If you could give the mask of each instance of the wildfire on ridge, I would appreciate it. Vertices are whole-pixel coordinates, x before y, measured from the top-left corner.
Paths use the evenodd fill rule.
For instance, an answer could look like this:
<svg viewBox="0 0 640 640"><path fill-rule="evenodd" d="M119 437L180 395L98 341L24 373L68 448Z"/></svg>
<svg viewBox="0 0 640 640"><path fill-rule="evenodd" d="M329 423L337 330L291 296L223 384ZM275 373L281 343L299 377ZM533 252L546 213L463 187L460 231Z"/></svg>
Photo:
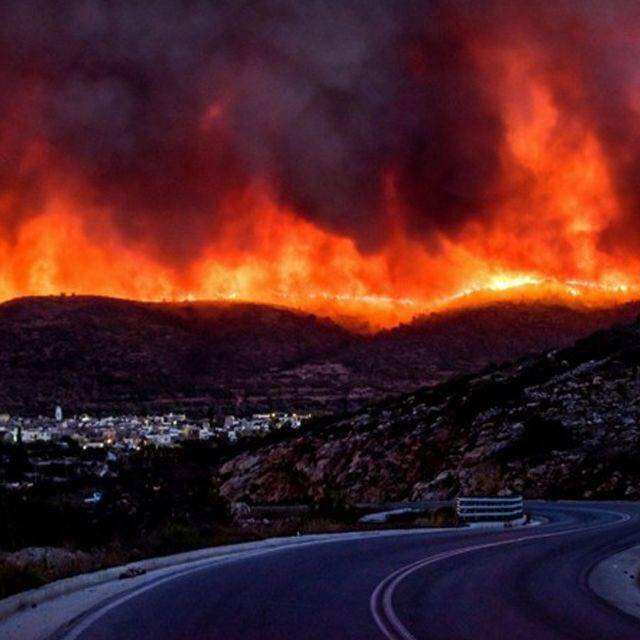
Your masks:
<svg viewBox="0 0 640 640"><path fill-rule="evenodd" d="M311 224L273 208L260 214L268 223L261 226L260 236L252 239L252 251L228 251L246 231L242 223L226 226L225 237L220 237L185 271L175 270L149 257L142 248L123 245L115 232L102 226L99 240L85 231L81 221L60 204L21 227L14 243L0 243L0 295L4 300L21 295L55 295L61 292L104 295L153 301L168 300L224 300L249 301L294 307L348 321L359 320L371 330L395 325L431 311L503 300L546 301L572 305L608 305L640 297L638 289L624 272L606 271L597 280L559 279L544 272L510 271L490 257L483 260L463 243L449 245L444 253L435 256L409 240L397 241L383 252L372 255L362 255L351 240L323 232Z"/></svg>
<svg viewBox="0 0 640 640"><path fill-rule="evenodd" d="M170 10L131 15L126 3L118 11L95 2L70 2L61 12L40 12L50 28L34 29L28 10L0 9L0 47L5 63L0 82L0 298L70 292L150 300L223 299L286 305L347 320L352 316L375 328L393 326L430 311L497 300L545 300L576 305L606 305L636 298L640 282L639 229L640 198L634 186L640 169L640 77L629 61L640 55L640 10L614 1L607 10L570 1L551 4L489 1L481 6L438 1L360 14L357 6L301 8L285 1L279 14L222 12L167 0ZM38 9L38 0L27 0L23 6ZM228 37L211 38L221 27ZM624 34L610 25L625 24Z"/></svg>

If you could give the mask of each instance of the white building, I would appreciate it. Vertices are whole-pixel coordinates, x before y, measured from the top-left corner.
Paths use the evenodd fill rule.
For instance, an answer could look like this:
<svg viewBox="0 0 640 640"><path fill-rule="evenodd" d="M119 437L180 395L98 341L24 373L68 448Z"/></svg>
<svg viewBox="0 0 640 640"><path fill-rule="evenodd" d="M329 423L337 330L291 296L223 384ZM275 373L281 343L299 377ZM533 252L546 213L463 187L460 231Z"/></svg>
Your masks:
<svg viewBox="0 0 640 640"><path fill-rule="evenodd" d="M172 444L171 434L167 431L166 433L150 434L146 436L146 439L149 444L157 446L171 446Z"/></svg>
<svg viewBox="0 0 640 640"><path fill-rule="evenodd" d="M22 436L22 442L26 444L30 443L39 442L51 442L51 434L48 430L42 429L22 429L21 438ZM14 432L14 441L17 441L17 428Z"/></svg>

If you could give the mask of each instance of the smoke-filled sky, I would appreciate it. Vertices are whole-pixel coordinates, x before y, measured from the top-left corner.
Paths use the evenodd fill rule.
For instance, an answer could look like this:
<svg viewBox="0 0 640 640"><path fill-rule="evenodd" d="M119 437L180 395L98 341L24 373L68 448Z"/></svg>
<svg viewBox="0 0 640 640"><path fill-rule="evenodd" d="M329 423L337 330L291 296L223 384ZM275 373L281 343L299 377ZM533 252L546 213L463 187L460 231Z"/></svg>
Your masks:
<svg viewBox="0 0 640 640"><path fill-rule="evenodd" d="M377 324L390 324L473 291L544 283L575 297L590 293L635 296L640 244L640 4L625 1L555 0L416 1L336 0L187 1L6 0L0 6L0 297L69 291L147 298L240 298L363 316Z"/></svg>

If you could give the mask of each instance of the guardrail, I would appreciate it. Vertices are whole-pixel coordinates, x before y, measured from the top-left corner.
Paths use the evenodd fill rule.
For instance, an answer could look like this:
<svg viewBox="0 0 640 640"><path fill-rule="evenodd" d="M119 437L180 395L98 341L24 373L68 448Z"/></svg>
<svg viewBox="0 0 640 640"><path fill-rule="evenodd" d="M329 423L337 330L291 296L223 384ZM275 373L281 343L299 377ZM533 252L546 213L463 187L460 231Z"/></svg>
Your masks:
<svg viewBox="0 0 640 640"><path fill-rule="evenodd" d="M456 499L456 513L461 520L471 523L476 522L502 522L507 523L520 520L524 518L523 500L522 496L514 497L499 497L495 498L483 497L460 497Z"/></svg>

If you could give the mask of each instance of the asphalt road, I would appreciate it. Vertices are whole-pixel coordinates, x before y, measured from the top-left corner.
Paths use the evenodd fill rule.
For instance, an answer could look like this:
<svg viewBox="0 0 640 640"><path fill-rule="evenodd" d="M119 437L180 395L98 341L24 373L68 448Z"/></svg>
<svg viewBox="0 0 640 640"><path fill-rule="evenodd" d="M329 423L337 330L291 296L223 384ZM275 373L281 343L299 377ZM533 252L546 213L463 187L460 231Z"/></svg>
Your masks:
<svg viewBox="0 0 640 640"><path fill-rule="evenodd" d="M317 640L421 639L518 640L526 639L639 640L640 622L616 610L597 597L587 586L588 571L596 562L621 549L640 542L640 507L622 503L556 503L529 505L529 511L550 518L549 524L506 531L456 531L336 541L261 553L248 557L215 563L199 569L146 584L88 612L55 636L55 640L249 640L294 639Z"/></svg>

